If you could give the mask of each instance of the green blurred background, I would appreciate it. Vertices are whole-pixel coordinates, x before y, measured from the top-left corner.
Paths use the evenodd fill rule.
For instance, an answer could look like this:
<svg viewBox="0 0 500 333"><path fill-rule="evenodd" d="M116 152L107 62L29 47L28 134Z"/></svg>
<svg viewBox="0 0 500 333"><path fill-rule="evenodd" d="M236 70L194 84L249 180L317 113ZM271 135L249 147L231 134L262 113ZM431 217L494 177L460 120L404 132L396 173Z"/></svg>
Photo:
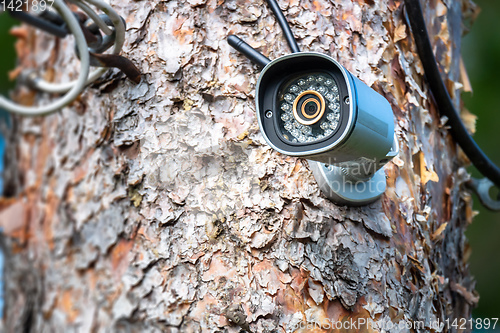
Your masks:
<svg viewBox="0 0 500 333"><path fill-rule="evenodd" d="M10 16L6 13L0 13L0 91L4 95L7 89L13 86L12 82L9 82L8 77L8 71L14 69L15 63L15 53L14 46L15 38L8 34L8 30L16 21L10 18Z"/></svg>
<svg viewBox="0 0 500 333"><path fill-rule="evenodd" d="M498 23L500 16L500 0L475 0L482 10L468 35L463 38L463 55L474 92L462 95L466 105L470 111L478 116L477 127L477 132L474 137L478 143L496 164L500 166L500 74L500 27ZM472 248L472 255L470 261L471 270L477 281L477 289L480 294L479 307L475 309L474 316L485 318L500 317L500 213L492 213L483 208L475 197L474 206L480 213L466 232ZM8 81L7 72L15 67L14 39L7 32L10 26L15 22L5 13L0 13L0 92L5 95L12 83ZM480 175L473 169L469 168L475 177ZM0 138L0 154L3 149Z"/></svg>
<svg viewBox="0 0 500 333"><path fill-rule="evenodd" d="M475 0L482 10L472 27L470 33L463 38L462 52L474 93L464 93L462 96L466 106L470 111L478 116L474 138L479 145L495 164L500 166L500 40L500 0ZM500 212L494 213L483 208L474 196L474 208L480 212L466 232L472 248L472 255L470 259L471 270L477 281L476 288L480 295L479 307L474 310L474 316L485 318L500 317ZM480 177L480 174L473 168L469 168L474 177Z"/></svg>
<svg viewBox="0 0 500 333"><path fill-rule="evenodd" d="M9 88L13 87L13 82L8 81L8 72L14 68L15 64L15 56L14 43L15 39L8 33L8 29L16 22L6 13L0 13L0 95L6 95ZM1 176L3 169L3 165L2 161L5 147L5 142L2 136L0 134L0 196L3 192L3 180ZM7 119L7 113L0 109L0 122L6 123ZM1 296L1 289L0 294ZM0 304L1 306L1 299ZM1 307L0 312L1 314Z"/></svg>

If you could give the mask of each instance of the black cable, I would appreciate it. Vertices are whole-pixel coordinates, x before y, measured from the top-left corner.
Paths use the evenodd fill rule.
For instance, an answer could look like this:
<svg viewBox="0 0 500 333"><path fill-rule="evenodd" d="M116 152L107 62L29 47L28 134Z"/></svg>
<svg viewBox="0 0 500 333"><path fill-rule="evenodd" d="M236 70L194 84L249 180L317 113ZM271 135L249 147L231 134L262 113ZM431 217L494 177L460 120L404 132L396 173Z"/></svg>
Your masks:
<svg viewBox="0 0 500 333"><path fill-rule="evenodd" d="M35 27L55 36L62 38L67 37L68 33L67 27L63 24L60 25L53 22L48 21L36 16L33 16L25 12L21 11L8 11L11 17L15 19L19 20L27 24Z"/></svg>
<svg viewBox="0 0 500 333"><path fill-rule="evenodd" d="M440 114L447 117L451 135L474 165L482 174L493 182L496 186L500 188L500 170L486 155L468 133L458 114L453 105L451 98L441 77L426 28L425 22L419 0L405 0L405 5L417 50L423 66L429 87L438 107Z"/></svg>
<svg viewBox="0 0 500 333"><path fill-rule="evenodd" d="M266 0L269 6L274 13L275 17L282 29L286 39L293 53L301 52L295 38L287 21L276 0Z"/></svg>

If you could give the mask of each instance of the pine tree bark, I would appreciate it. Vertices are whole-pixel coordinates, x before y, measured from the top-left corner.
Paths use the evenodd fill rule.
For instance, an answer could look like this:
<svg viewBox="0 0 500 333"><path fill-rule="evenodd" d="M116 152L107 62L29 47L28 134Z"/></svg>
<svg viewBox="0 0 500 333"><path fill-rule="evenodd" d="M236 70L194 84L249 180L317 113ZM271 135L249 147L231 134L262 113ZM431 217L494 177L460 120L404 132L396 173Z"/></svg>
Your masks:
<svg viewBox="0 0 500 333"><path fill-rule="evenodd" d="M471 198L463 189L465 160L450 137L430 95L400 0L279 1L303 50L327 53L388 99L394 110L400 153L386 168L388 189L380 201L360 208L339 207L322 196L305 160L284 156L268 148L259 132L255 114L254 90L259 70L225 43L228 34L237 34L272 59L290 53L273 15L263 1L226 0L110 1L127 22L128 28L124 52L144 73L142 84L134 85L116 71L109 71L100 82L86 89L79 100L57 114L41 118L13 117L8 153L5 198L0 201L0 220L4 235L6 298L4 325L7 332L287 332L379 332L378 325L404 323L386 332L428 332L437 320L469 318L477 297L467 265L468 249L464 231L472 219ZM469 1L433 0L425 3L425 16L438 59L454 99L459 103L461 18L473 8ZM66 80L78 74L71 39L59 41L28 28L18 47L21 68L44 68L56 81ZM17 91L17 98L45 104L52 96ZM356 328L349 325L361 318L369 324ZM414 323L420 327L414 330L406 328ZM442 332L460 331L443 327Z"/></svg>

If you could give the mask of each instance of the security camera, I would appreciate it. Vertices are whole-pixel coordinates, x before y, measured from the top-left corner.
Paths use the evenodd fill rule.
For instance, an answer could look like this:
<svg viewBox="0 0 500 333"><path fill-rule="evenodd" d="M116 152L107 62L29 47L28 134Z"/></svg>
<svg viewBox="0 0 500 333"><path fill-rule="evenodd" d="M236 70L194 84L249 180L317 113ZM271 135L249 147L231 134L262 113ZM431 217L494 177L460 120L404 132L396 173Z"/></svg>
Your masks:
<svg viewBox="0 0 500 333"><path fill-rule="evenodd" d="M271 61L236 36L229 36L228 43L263 68L256 87L256 102L257 116L261 132L267 143L278 152L291 156L306 158L322 192L333 201L340 204L361 205L375 201L385 190L386 185L385 174L381 168L398 153L398 146L394 131L394 116L390 105L386 99L358 79L332 58L324 54L308 52L296 52ZM279 17L279 7L273 9L286 33L287 22ZM293 49L298 47L290 32L285 34ZM276 1L268 0L270 4Z"/></svg>
<svg viewBox="0 0 500 333"><path fill-rule="evenodd" d="M390 105L386 99L355 77L333 59L323 54L300 52L281 57L266 65L259 78L256 89L257 115L260 129L267 143L274 149L283 154L305 158L314 162L309 163L312 170L322 189L330 198L339 203L350 204L363 204L374 200L385 191L385 174L377 171L393 157L397 151L397 142L394 135L394 116Z"/></svg>

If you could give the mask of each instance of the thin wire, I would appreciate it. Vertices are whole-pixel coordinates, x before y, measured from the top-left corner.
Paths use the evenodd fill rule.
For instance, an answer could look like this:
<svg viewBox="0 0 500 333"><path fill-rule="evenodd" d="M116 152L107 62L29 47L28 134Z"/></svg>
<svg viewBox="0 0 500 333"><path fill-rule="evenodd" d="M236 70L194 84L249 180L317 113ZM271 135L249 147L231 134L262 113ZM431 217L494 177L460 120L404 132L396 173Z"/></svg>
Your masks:
<svg viewBox="0 0 500 333"><path fill-rule="evenodd" d="M266 0L269 6L274 13L275 17L282 29L286 39L293 53L300 52L300 49L288 23L276 0Z"/></svg>
<svg viewBox="0 0 500 333"><path fill-rule="evenodd" d="M82 1L76 1L78 2L74 2L77 6L89 16L106 35L111 35L113 32L113 30L109 28L109 27L99 16L95 11Z"/></svg>
<svg viewBox="0 0 500 333"><path fill-rule="evenodd" d="M111 53L117 55L121 52L125 39L125 26L121 18L111 6L99 0L84 0L93 5L108 15L113 25L114 25L115 39L114 47ZM49 93L64 93L70 90L77 81L72 81L64 83L54 83L46 81L41 78L33 79L32 85L35 89ZM101 67L91 72L88 77L86 84L87 85L91 84L105 73L109 69ZM83 1L81 0L69 0L73 3L80 7Z"/></svg>
<svg viewBox="0 0 500 333"><path fill-rule="evenodd" d="M75 39L77 45L81 63L80 68L79 76L70 90L65 95L55 102L45 106L29 107L17 104L1 96L0 97L0 107L10 112L28 116L38 116L52 113L60 109L74 101L85 87L87 78L89 73L89 68L90 56L87 50L88 48L84 35L77 20L69 8L64 4L63 0L54 0L53 4L55 8L66 22Z"/></svg>
<svg viewBox="0 0 500 333"><path fill-rule="evenodd" d="M118 55L123 47L125 40L126 27L122 19L114 9L108 4L100 0L85 0L95 6L108 15L112 22L114 26L116 35L115 47L112 53Z"/></svg>
<svg viewBox="0 0 500 333"><path fill-rule="evenodd" d="M430 89L438 107L439 113L447 117L451 135L474 165L482 174L493 182L496 186L500 188L500 170L486 155L468 133L458 114L453 105L451 98L441 77L428 35L422 11L419 0L405 0L405 5L420 59L421 59Z"/></svg>

